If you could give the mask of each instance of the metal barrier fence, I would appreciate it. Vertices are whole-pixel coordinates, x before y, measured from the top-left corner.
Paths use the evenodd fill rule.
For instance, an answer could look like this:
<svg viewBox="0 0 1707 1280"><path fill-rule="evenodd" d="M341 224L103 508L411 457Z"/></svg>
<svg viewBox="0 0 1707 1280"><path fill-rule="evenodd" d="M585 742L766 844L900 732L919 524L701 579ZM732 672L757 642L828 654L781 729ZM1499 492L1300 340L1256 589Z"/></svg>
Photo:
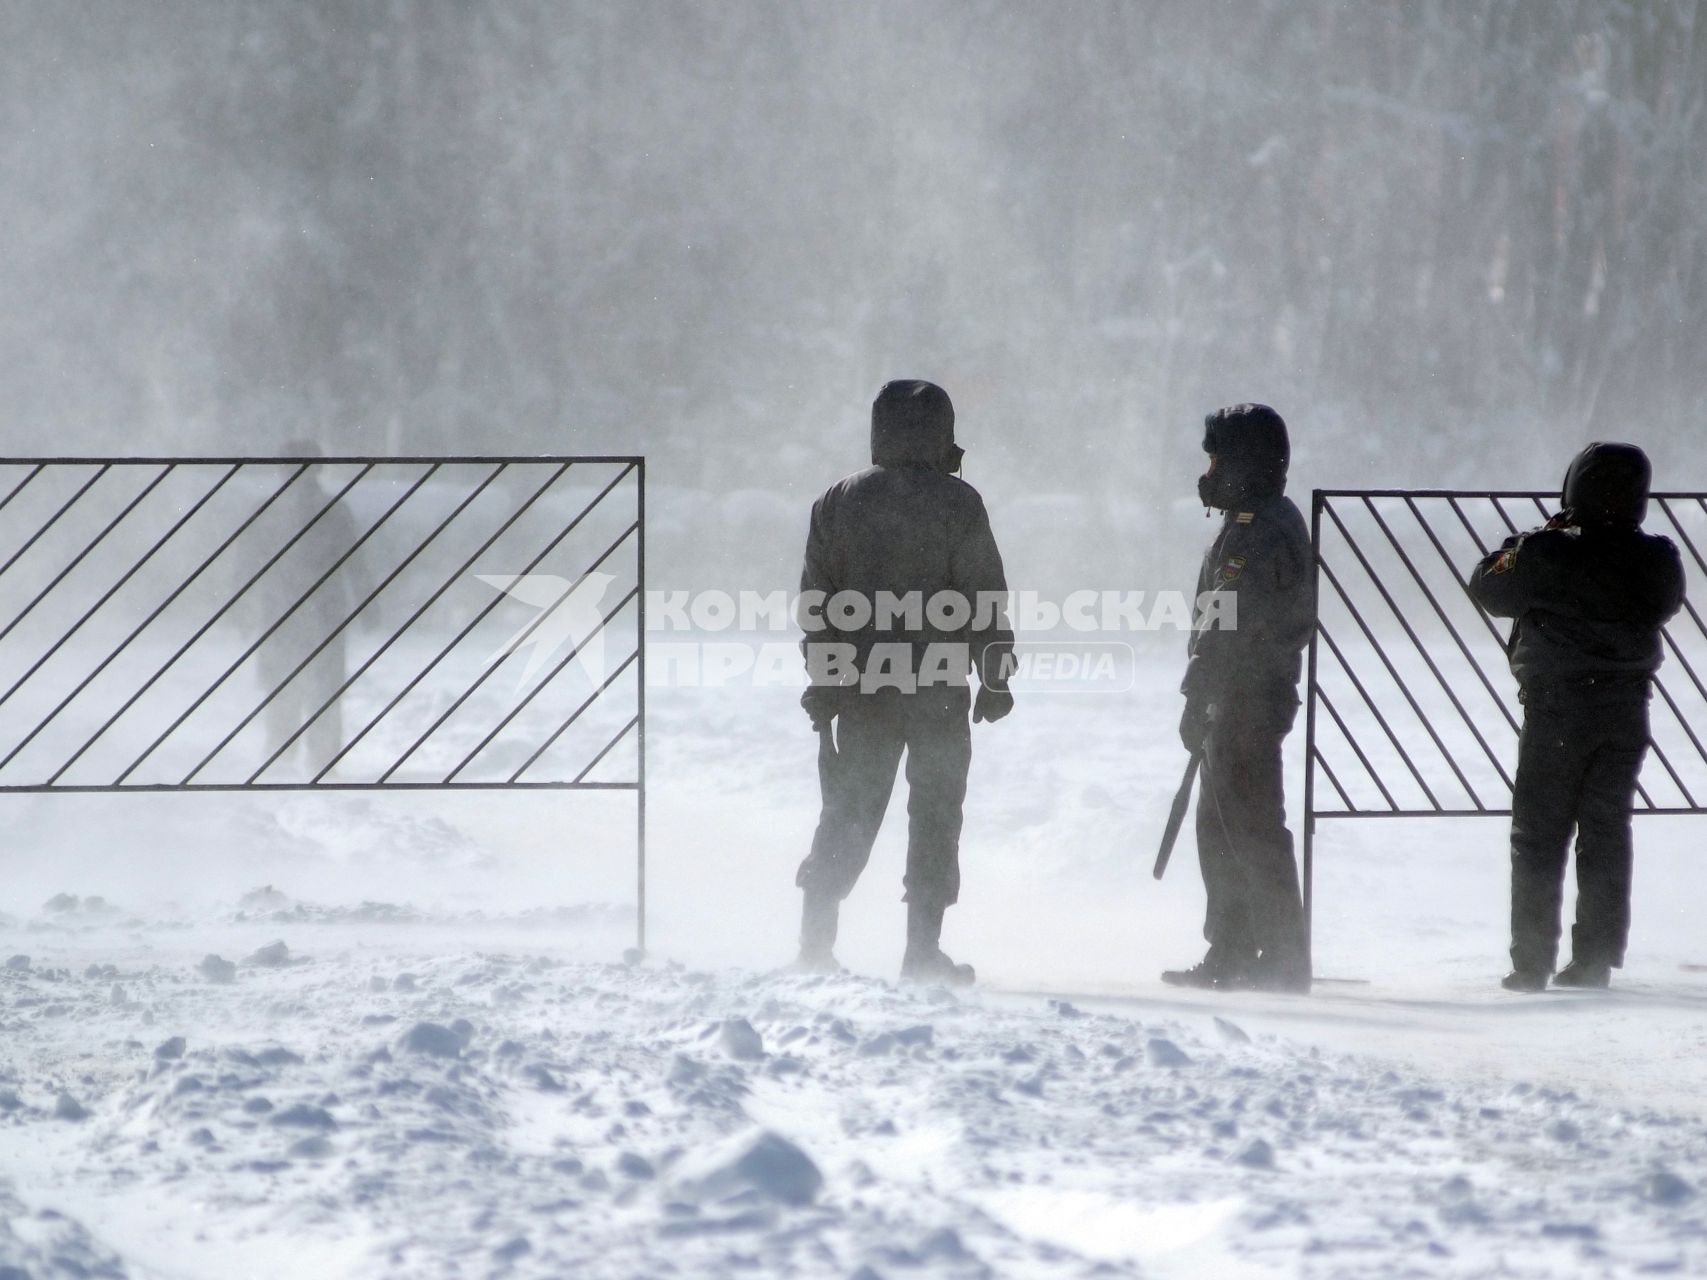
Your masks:
<svg viewBox="0 0 1707 1280"><path fill-rule="evenodd" d="M634 792L639 943L645 947L645 466L643 457L0 458L0 793L553 790Z"/></svg>
<svg viewBox="0 0 1707 1280"><path fill-rule="evenodd" d="M1506 659L1510 625L1488 617L1464 588L1473 565L1512 535L1542 525L1557 507L1557 493L1370 490L1317 490L1311 518L1319 619L1308 657L1303 877L1307 916L1313 904L1314 836L1318 819L1509 816L1521 711ZM1654 494L1647 529L1673 538L1684 557L1692 599L1664 634L1667 663L1656 682L1651 757L1638 796L1638 814L1707 814L1707 750L1697 726L1707 725L1707 624L1694 601L1707 578L1707 494Z"/></svg>

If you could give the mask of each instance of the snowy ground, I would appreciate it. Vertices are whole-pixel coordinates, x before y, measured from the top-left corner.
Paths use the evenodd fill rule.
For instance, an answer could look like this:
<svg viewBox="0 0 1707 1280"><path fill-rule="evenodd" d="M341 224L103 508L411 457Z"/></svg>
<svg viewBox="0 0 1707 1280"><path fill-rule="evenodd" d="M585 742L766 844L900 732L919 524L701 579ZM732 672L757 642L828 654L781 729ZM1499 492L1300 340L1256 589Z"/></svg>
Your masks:
<svg viewBox="0 0 1707 1280"><path fill-rule="evenodd" d="M1318 971L1333 979L1310 998L1181 996L1154 982L1163 965L1195 958L1201 901L1188 834L1166 883L1149 880L1154 837L1179 765L1169 687L1160 674L1128 698L1033 698L1006 724L978 730L962 899L945 942L986 980L972 995L898 989L900 827L887 833L849 909L841 954L854 974L832 981L779 974L795 921L791 873L811 831L815 785L809 738L785 694L662 693L654 700L650 955L629 965L633 871L624 798L464 797L10 799L0 931L0 1276L433 1276L1609 1276L1707 1273L1707 986L1696 910L1707 875L1687 825L1658 821L1640 827L1636 944L1613 993L1524 997L1502 994L1503 830L1498 822L1327 825L1318 851Z"/></svg>

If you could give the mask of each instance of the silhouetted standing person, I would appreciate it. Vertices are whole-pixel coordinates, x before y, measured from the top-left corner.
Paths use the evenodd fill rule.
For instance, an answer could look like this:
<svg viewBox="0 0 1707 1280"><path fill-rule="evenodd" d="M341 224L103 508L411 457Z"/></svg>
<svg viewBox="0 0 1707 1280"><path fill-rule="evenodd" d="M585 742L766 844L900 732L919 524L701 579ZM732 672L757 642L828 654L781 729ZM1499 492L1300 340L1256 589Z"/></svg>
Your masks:
<svg viewBox="0 0 1707 1280"><path fill-rule="evenodd" d="M1210 948L1193 968L1163 972L1164 983L1216 989L1308 990L1311 978L1298 872L1285 816L1282 745L1296 718L1301 659L1315 623L1309 534L1299 510L1284 493L1290 453L1286 423L1271 407L1243 403L1207 415L1203 445L1210 464L1198 487L1203 503L1226 514L1200 570L1180 733L1187 750L1202 754L1202 788L1196 812L1197 844L1207 897L1205 935Z"/></svg>
<svg viewBox="0 0 1707 1280"><path fill-rule="evenodd" d="M270 755L302 729L291 749L305 754L308 774L313 774L330 762L342 745L341 703L334 699L319 716L315 715L345 680L348 627L343 625L359 599L354 586L355 556L321 579L356 542L358 534L354 518L344 502L332 502L334 492L319 483L319 466L309 466L278 502L287 515L285 538L305 529L299 542L252 588L250 613L257 635L280 619L294 602L301 603L255 653L257 679L265 691L279 690L265 706L266 754ZM312 443L299 441L288 447L289 456L306 460L319 457L322 451ZM324 648L292 679L290 673L324 641Z"/></svg>
<svg viewBox="0 0 1707 1280"><path fill-rule="evenodd" d="M943 389L923 380L885 384L871 407L871 465L825 491L813 507L801 583L802 600L817 597L821 629L809 624L804 647L812 680L801 701L820 736L824 805L812 847L796 878L804 894L800 964L812 968L833 968L839 908L866 865L891 796L898 763L906 753L909 831L905 891L908 919L903 978L959 984L973 980L970 966L954 964L939 947L943 916L960 892L959 844L971 749L968 719L998 721L1013 708L1003 661L1012 649L1004 608L991 607L1008 589L982 498L955 473L963 451L955 444L953 406ZM967 675L975 665L981 678L974 708ZM885 617L886 602L901 606Z"/></svg>
<svg viewBox="0 0 1707 1280"><path fill-rule="evenodd" d="M1595 443L1579 454L1567 471L1560 512L1541 529L1513 537L1477 565L1468 587L1488 614L1517 619L1509 655L1525 712L1514 791L1511 839L1511 973L1502 981L1507 990L1540 991L1546 986L1607 987L1612 968L1622 967L1629 930L1633 849L1631 822L1638 777L1649 742L1648 704L1653 677L1663 658L1661 629L1684 602L1684 574L1677 548L1665 537L1642 533L1652 472L1647 456L1634 445ZM1573 827L1576 833L1578 891L1571 962L1555 976L1564 880Z"/></svg>

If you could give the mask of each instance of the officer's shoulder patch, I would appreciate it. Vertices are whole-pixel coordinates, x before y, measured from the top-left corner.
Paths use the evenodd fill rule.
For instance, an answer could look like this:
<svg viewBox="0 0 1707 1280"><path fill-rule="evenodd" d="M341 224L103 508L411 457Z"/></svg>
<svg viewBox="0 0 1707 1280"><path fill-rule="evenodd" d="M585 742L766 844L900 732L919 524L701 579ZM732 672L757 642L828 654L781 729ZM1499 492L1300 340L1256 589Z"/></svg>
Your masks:
<svg viewBox="0 0 1707 1280"><path fill-rule="evenodd" d="M1515 565L1518 553L1518 547L1514 546L1503 551L1488 570L1490 574L1503 574L1509 572Z"/></svg>
<svg viewBox="0 0 1707 1280"><path fill-rule="evenodd" d="M1228 557L1219 572L1219 578L1222 583L1229 583L1238 579L1241 575L1247 563L1247 558L1242 555L1233 555Z"/></svg>
<svg viewBox="0 0 1707 1280"><path fill-rule="evenodd" d="M1255 518L1255 512L1241 512L1236 514L1236 523L1243 525L1251 524Z"/></svg>

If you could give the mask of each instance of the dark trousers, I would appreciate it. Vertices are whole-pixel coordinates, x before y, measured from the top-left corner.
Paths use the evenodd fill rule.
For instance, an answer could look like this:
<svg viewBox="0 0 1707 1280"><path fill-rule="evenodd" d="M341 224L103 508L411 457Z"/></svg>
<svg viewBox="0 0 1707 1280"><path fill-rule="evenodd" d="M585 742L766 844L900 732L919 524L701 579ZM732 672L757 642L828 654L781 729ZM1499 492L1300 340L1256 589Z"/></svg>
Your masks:
<svg viewBox="0 0 1707 1280"><path fill-rule="evenodd" d="M797 872L798 886L842 900L850 893L868 861L891 796L899 763L905 751L908 789L909 841L904 885L907 901L944 907L957 901L960 881L958 853L971 751L969 718L970 694L966 688L944 688L911 694L881 693L851 697L836 721L836 755L824 778L824 804L810 853Z"/></svg>
<svg viewBox="0 0 1707 1280"><path fill-rule="evenodd" d="M1511 960L1522 971L1552 972L1556 964L1565 873L1572 832L1576 832L1578 896L1572 942L1576 960L1622 966L1628 936L1633 855L1631 819L1639 772L1650 739L1646 697L1614 703L1554 702L1527 706L1514 789L1511 847Z"/></svg>
<svg viewBox="0 0 1707 1280"><path fill-rule="evenodd" d="M1196 826L1200 864L1207 894L1205 934L1213 957L1246 965L1262 953L1275 960L1300 963L1307 952L1301 893L1291 834L1286 828L1282 756L1285 728L1214 723L1205 742Z"/></svg>

